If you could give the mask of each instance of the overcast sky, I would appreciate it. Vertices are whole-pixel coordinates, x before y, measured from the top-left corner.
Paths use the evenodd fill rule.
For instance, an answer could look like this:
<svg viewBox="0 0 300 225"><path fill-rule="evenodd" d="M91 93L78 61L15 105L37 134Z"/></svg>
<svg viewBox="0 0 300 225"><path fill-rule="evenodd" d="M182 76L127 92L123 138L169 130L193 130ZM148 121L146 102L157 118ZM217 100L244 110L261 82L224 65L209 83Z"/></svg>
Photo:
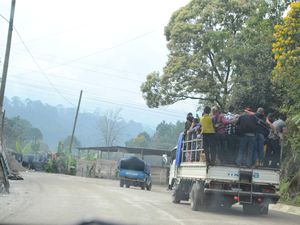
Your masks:
<svg viewBox="0 0 300 225"><path fill-rule="evenodd" d="M140 91L140 85L151 71L161 71L166 62L168 52L164 32L164 28L167 24L173 12L188 3L188 0L52 0L17 0L14 25L30 52L28 52L16 32L13 33L13 38L6 92L6 97L19 96L23 99L29 98L53 105L61 104L67 107L74 107L77 103L80 90L84 90L81 111L105 113L109 109L123 108L121 114L127 120L131 119L148 124L156 124L163 120L169 121L184 120L186 114L190 111L194 113L197 107L196 102L186 101L158 109L151 109L147 107ZM0 42L1 72L3 65L8 23L0 17ZM9 18L11 0L0 0L0 15Z"/></svg>

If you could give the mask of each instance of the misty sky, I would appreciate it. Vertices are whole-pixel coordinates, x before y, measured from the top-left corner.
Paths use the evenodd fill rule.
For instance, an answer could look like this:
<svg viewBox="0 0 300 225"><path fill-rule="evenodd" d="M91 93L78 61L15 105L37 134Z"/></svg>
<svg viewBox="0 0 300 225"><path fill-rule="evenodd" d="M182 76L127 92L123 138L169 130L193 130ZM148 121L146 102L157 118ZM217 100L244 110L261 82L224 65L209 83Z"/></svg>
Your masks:
<svg viewBox="0 0 300 225"><path fill-rule="evenodd" d="M147 107L140 91L140 85L151 71L161 71L167 59L168 52L164 32L164 28L167 24L173 12L188 3L188 0L52 0L17 0L14 25L30 52L28 52L16 32L13 33L13 39L6 91L6 97L19 96L23 99L29 98L53 105L61 104L67 107L74 107L77 103L80 90L84 90L81 111L105 113L109 109L123 108L121 114L126 120L132 119L147 124L157 124L163 120L170 121L184 120L186 114L190 111L194 113L197 107L196 102L186 101L158 109L151 109ZM0 41L1 73L3 65L8 24L4 19L0 18ZM0 0L0 14L8 19L10 11L11 0Z"/></svg>

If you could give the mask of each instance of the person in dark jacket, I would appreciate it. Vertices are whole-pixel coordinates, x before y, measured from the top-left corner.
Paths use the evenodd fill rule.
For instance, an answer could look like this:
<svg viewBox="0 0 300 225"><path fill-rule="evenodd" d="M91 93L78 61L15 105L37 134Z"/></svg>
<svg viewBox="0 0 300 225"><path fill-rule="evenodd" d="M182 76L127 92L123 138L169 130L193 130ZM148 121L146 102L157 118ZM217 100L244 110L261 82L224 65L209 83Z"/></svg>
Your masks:
<svg viewBox="0 0 300 225"><path fill-rule="evenodd" d="M239 166L245 166L249 167L252 166L253 160L253 153L255 146L256 142L257 120L255 116L247 113L243 113L238 119L236 124L238 132L240 136L240 144L238 154L238 156L236 160L236 164Z"/></svg>
<svg viewBox="0 0 300 225"><path fill-rule="evenodd" d="M282 151L282 145L283 139L285 135L287 132L287 127L285 122L286 118L286 116L282 114L281 114L279 118L280 119L275 120L275 118L271 118L274 116L270 115L267 119L267 123L270 125L271 129L270 135L268 137L266 141L267 145L267 150L264 162L264 166L275 168L279 168L280 166L280 162ZM274 119L275 121L272 120ZM270 163L271 160L271 165Z"/></svg>
<svg viewBox="0 0 300 225"><path fill-rule="evenodd" d="M255 112L255 116L257 120L257 124L256 143L255 148L253 156L253 163L255 163L260 166L263 166L264 156L264 147L265 139L268 137L269 133L269 126L267 125L265 116L264 109L260 107L261 108L258 108L256 114Z"/></svg>

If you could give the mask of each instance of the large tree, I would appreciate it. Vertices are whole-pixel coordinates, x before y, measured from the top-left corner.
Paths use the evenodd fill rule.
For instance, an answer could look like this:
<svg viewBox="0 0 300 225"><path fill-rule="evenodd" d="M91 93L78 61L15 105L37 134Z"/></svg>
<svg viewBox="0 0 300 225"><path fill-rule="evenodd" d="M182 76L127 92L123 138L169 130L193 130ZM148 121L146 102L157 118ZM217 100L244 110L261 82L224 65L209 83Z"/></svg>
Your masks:
<svg viewBox="0 0 300 225"><path fill-rule="evenodd" d="M223 110L230 102L241 106L254 104L261 105L267 105L270 100L274 99L273 91L270 80L270 75L273 68L273 63L271 55L271 49L273 25L283 12L285 1L275 0L271 1L257 0L249 1L225 0L193 0L187 6L183 7L174 13L165 29L165 33L168 43L169 54L167 63L161 75L157 72L150 73L141 87L143 95L149 107L156 107L187 99L199 99L200 103L211 103L219 105Z"/></svg>
<svg viewBox="0 0 300 225"><path fill-rule="evenodd" d="M49 149L41 148L41 145L43 137L43 136L41 132L38 128L34 128L29 121L26 120L19 117L15 117L10 119L8 118L5 119L4 130L4 135L7 147L15 150L21 153L30 153L28 152L38 153L38 152L47 150Z"/></svg>
<svg viewBox="0 0 300 225"><path fill-rule="evenodd" d="M222 0L193 0L186 6L180 9L174 13L165 29L165 33L168 43L168 48L170 52L166 65L161 76L156 72L149 74L146 82L142 84L141 89L149 107L157 107L161 105L171 104L178 101L186 99L198 99L202 101L217 103L221 108L225 107L229 96L232 90L232 82L237 75L236 67L233 63L238 41L238 36L245 26L245 22L255 10L259 0L250 1Z"/></svg>
<svg viewBox="0 0 300 225"><path fill-rule="evenodd" d="M151 145L151 139L150 135L146 132L143 132L139 134L135 137L125 143L127 147L134 147L145 148L149 148L153 147Z"/></svg>
<svg viewBox="0 0 300 225"><path fill-rule="evenodd" d="M283 89L284 97L285 101L283 106L288 114L294 115L300 112L300 46L300 2L295 2L290 5L290 10L288 11L287 16L283 18L283 23L275 26L275 35L274 33L275 41L273 44L273 49L274 57L276 61L276 66L273 73L273 80L277 87Z"/></svg>
<svg viewBox="0 0 300 225"><path fill-rule="evenodd" d="M167 123L163 120L161 123L157 125L156 130L152 137L150 137L148 133L144 132L141 133L137 135L137 136L126 142L126 146L131 147L156 148L159 149L170 149L174 147L176 145L178 138L179 133L183 131L184 129L184 122L177 121L176 124L171 123Z"/></svg>
<svg viewBox="0 0 300 225"><path fill-rule="evenodd" d="M121 109L117 109L119 110L115 110L108 111L104 116L102 120L101 118L100 124L100 128L102 143L106 146L108 147L117 144L120 138L120 136L124 127L121 127L122 118L120 116Z"/></svg>
<svg viewBox="0 0 300 225"><path fill-rule="evenodd" d="M272 55L272 47L274 28L275 25L281 22L281 17L287 6L287 1L277 1L260 1L255 12L248 19L245 23L245 27L238 36L238 43L235 52L234 62L236 70L237 76L234 81L233 90L230 97L230 104L241 109L250 105L253 108L264 107L268 112L278 107L281 103L281 92L275 88L271 81L272 72L275 65Z"/></svg>

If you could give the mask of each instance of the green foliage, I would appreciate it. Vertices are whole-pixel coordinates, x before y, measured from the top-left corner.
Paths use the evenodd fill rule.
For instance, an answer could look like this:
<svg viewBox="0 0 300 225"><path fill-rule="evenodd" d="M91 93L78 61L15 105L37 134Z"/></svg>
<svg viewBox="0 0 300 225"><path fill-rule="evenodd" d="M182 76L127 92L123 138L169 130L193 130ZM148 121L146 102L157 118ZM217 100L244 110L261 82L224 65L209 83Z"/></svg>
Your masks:
<svg viewBox="0 0 300 225"><path fill-rule="evenodd" d="M275 26L275 35L274 33L275 41L273 44L273 51L274 57L276 61L276 66L273 73L273 80L277 87L283 90L284 100L282 110L290 115L300 114L300 75L299 77L300 69L300 35L299 37L300 29L300 2L295 2L290 5L290 9L287 15L283 20L283 24Z"/></svg>
<svg viewBox="0 0 300 225"><path fill-rule="evenodd" d="M281 195L280 200L281 202L293 205L300 206L300 193L296 195L293 199L290 198L288 192L289 184L290 184L288 180L286 179L282 179L280 183L280 193Z"/></svg>
<svg viewBox="0 0 300 225"><path fill-rule="evenodd" d="M294 198L293 202L295 205L300 206L300 194L299 194Z"/></svg>
<svg viewBox="0 0 300 225"><path fill-rule="evenodd" d="M194 0L174 13L165 29L165 34L167 39L170 52L167 63L161 76L156 72L151 73L147 78L146 82L142 84L141 89L149 107L156 107L169 104L186 99L199 99L201 103L206 102L217 104L224 109L232 92L233 81L243 74L238 70L235 60L240 54L238 50L244 42L241 42L239 35L246 26L246 22L256 10L257 5L262 1L257 0L253 1L237 1L231 0L227 1L219 0Z"/></svg>
<svg viewBox="0 0 300 225"><path fill-rule="evenodd" d="M16 152L23 154L28 154L30 151L30 145L28 144L23 147L21 147L21 145L19 141L16 141L16 146L15 148Z"/></svg>
<svg viewBox="0 0 300 225"><path fill-rule="evenodd" d="M44 170L47 172L56 173L61 173L65 174L76 175L76 160L74 155L69 150L69 145L67 141L69 140L70 142L70 138L67 137L64 141L59 141L57 148L57 155L56 153L57 158L53 160L52 159L47 162L44 166ZM66 143L68 147L65 147L64 143Z"/></svg>
<svg viewBox="0 0 300 225"><path fill-rule="evenodd" d="M48 149L45 149L45 144L42 143L43 136L40 130L37 128L32 127L32 126L28 120L22 119L19 117L15 117L10 119L8 118L5 119L4 129L4 133L6 141L6 144L8 148L15 149L17 152L25 154L28 153L36 153L43 152Z"/></svg>
<svg viewBox="0 0 300 225"><path fill-rule="evenodd" d="M58 173L57 165L56 160L48 160L48 161L47 163L43 165L43 168L45 172L54 173Z"/></svg>
<svg viewBox="0 0 300 225"><path fill-rule="evenodd" d="M179 133L183 131L184 129L184 122L180 122L178 121L175 125L171 123L167 123L163 121L156 127L156 131L152 137L150 137L148 133L144 132L143 132L139 134L134 138L126 142L126 146L129 147L154 148L163 149L170 149L174 147L176 145Z"/></svg>
<svg viewBox="0 0 300 225"><path fill-rule="evenodd" d="M284 3L272 5L273 2L260 1L256 9L245 23L245 27L238 35L238 43L235 51L234 62L236 72L238 75L234 81L233 90L230 99L230 104L235 106L237 108L242 109L249 106L255 109L262 107L267 111L276 108L280 105L280 95L272 84L271 79L271 75L274 67L274 63L272 55L272 45L274 28L274 24L278 23L279 19L275 15L284 13Z"/></svg>
<svg viewBox="0 0 300 225"><path fill-rule="evenodd" d="M178 138L179 133L183 131L184 129L184 122L181 122L177 121L177 123L175 125L171 123L167 123L164 121L163 121L156 127L156 131L152 138L153 142L153 145L157 148L166 149L170 149L174 147L176 145Z"/></svg>
<svg viewBox="0 0 300 225"><path fill-rule="evenodd" d="M230 0L226 1L216 0L209 1L199 0L194 0L174 13L165 29L165 33L170 51L168 61L161 76L158 72L153 72L148 75L146 80L140 87L148 107L157 107L190 98L197 99L203 104L217 104L223 109L230 105L240 109L249 106L253 108L263 107L268 111L280 105L281 95L273 86L271 80L271 75L274 65L272 54L272 46L274 25L280 22L280 18L286 8L288 1L275 0L271 1L260 0L250 1L240 1Z"/></svg>
<svg viewBox="0 0 300 225"><path fill-rule="evenodd" d="M47 163L43 165L44 171L51 173L61 173L65 174L76 175L76 161L75 157L70 154L68 155L62 154L64 155L59 155L56 159L52 160L53 159L47 161Z"/></svg>
<svg viewBox="0 0 300 225"><path fill-rule="evenodd" d="M277 88L281 91L282 99L283 100L280 108L282 112L288 114L288 128L289 132L285 142L285 149L283 157L284 158L283 167L283 174L289 178L292 178L300 169L300 131L299 127L300 117L300 42L300 20L299 16L300 12L300 2L293 2L290 6L287 16L283 19L282 24L275 25L274 41L272 50L276 61L276 65L273 72L273 81Z"/></svg>
<svg viewBox="0 0 300 225"><path fill-rule="evenodd" d="M72 149L74 149L81 146L81 144L77 137L75 136L74 135L73 140ZM63 142L63 146L66 146L64 147L69 148L71 140L71 136L67 136L64 140Z"/></svg>
<svg viewBox="0 0 300 225"><path fill-rule="evenodd" d="M150 148L151 146L151 139L150 135L146 132L143 132L139 134L135 137L125 143L127 147L133 147Z"/></svg>
<svg viewBox="0 0 300 225"><path fill-rule="evenodd" d="M280 187L279 188L281 195L281 200L286 201L290 200L289 199L288 192L289 183L286 179L282 179L280 183Z"/></svg>

